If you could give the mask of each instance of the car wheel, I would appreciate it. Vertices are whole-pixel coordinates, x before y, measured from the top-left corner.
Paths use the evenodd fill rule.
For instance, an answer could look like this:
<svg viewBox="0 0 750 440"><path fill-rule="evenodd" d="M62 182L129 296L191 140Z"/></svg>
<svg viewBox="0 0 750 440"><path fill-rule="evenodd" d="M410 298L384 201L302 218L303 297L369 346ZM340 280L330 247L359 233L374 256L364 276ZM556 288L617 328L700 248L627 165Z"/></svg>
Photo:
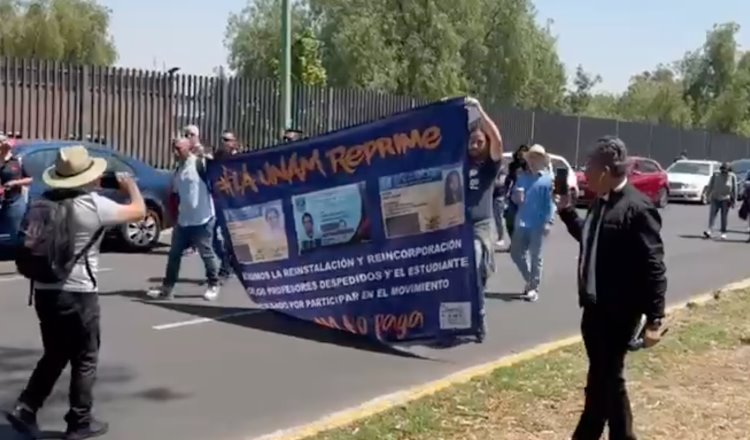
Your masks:
<svg viewBox="0 0 750 440"><path fill-rule="evenodd" d="M658 208L663 208L667 206L669 197L668 192L666 188L662 188L659 192L657 198L656 204Z"/></svg>
<svg viewBox="0 0 750 440"><path fill-rule="evenodd" d="M136 251L147 251L153 248L159 241L161 230L161 223L159 215L153 209L147 209L147 213L143 220L123 225L121 230L124 243L129 249Z"/></svg>
<svg viewBox="0 0 750 440"><path fill-rule="evenodd" d="M700 203L700 204L705 205L709 204L708 203L708 195L707 188L704 188L701 194Z"/></svg>

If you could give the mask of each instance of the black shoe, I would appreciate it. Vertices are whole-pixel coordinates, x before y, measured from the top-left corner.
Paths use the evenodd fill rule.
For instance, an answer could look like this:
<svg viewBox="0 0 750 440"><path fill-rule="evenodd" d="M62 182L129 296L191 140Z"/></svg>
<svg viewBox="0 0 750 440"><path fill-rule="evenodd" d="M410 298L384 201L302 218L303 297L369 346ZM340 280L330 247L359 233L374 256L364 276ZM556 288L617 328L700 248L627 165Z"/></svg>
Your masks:
<svg viewBox="0 0 750 440"><path fill-rule="evenodd" d="M81 440L93 438L105 435L108 431L109 425L106 423L92 419L92 420L87 426L69 427L65 435L65 440Z"/></svg>
<svg viewBox="0 0 750 440"><path fill-rule="evenodd" d="M36 414L20 406L16 406L12 411L5 414L6 419L15 431L35 438L39 436L39 429L36 418Z"/></svg>

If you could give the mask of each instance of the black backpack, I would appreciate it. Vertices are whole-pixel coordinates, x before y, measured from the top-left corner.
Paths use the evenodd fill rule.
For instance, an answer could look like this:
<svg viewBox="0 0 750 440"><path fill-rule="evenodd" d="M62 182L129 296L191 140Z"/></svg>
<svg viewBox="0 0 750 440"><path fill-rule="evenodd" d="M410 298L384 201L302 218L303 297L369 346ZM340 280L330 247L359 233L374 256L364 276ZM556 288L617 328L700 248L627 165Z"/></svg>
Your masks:
<svg viewBox="0 0 750 440"><path fill-rule="evenodd" d="M31 202L21 223L19 234L19 246L16 253L15 263L19 273L33 282L52 284L60 283L67 279L75 264L88 253L104 232L102 227L94 233L90 240L78 253L74 253L75 239L70 230L70 216L72 212L74 199L83 193L63 192L47 192L42 198ZM89 276L95 284L95 279L86 259L86 266Z"/></svg>

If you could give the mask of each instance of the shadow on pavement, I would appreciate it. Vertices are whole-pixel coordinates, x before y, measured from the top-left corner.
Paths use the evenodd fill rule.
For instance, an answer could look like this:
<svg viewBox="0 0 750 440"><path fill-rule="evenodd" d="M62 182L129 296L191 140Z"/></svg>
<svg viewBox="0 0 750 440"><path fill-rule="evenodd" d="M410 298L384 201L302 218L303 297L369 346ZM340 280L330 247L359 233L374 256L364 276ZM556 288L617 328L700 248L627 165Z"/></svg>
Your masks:
<svg viewBox="0 0 750 440"><path fill-rule="evenodd" d="M153 388L130 392L120 391L124 385L134 380L135 376L130 368L122 366L113 366L104 364L99 366L97 373L97 384L95 388L96 401L102 403L127 399L141 399L158 403L191 397L190 395L165 388ZM9 410L14 404L16 399L25 386L32 371L42 355L41 350L0 346L0 409ZM66 370L58 381L54 390L45 403L45 407L54 406L68 407L68 384L70 379ZM6 439L4 430L11 430L10 426L0 424L0 440ZM4 417L1 417L0 423L5 423Z"/></svg>
<svg viewBox="0 0 750 440"><path fill-rule="evenodd" d="M5 416L3 413L2 418L2 422L0 422L0 440L29 440L29 437L23 434L17 433L5 420ZM35 439L64 439L65 435L64 431L43 431L38 433Z"/></svg>
<svg viewBox="0 0 750 440"><path fill-rule="evenodd" d="M515 292L485 292L484 296L487 299L497 300L501 300L507 302L525 301L522 294Z"/></svg>
<svg viewBox="0 0 750 440"><path fill-rule="evenodd" d="M677 235L681 238L690 239L692 239L709 240L706 238L701 234L679 234L681 235Z"/></svg>
<svg viewBox="0 0 750 440"><path fill-rule="evenodd" d="M162 243L158 243L149 251L138 251L129 249L121 244L116 240L107 239L101 243L101 253L120 254L160 254L168 252L169 246Z"/></svg>
<svg viewBox="0 0 750 440"><path fill-rule="evenodd" d="M739 243L746 244L749 240L746 238L733 238L730 236L723 240L720 240L715 236L711 238L706 238L702 235L694 234L680 234L679 237L686 239L697 239L709 241L715 241L721 243Z"/></svg>
<svg viewBox="0 0 750 440"><path fill-rule="evenodd" d="M99 294L106 296L121 296L131 298L136 302L202 318L215 319L234 325L257 330L323 343L401 357L429 360L429 358L377 342L365 337L338 330L326 328L316 324L272 311L260 309L184 303L177 301L187 297L183 296L177 296L175 301L150 301L144 300L144 291L116 291Z"/></svg>
<svg viewBox="0 0 750 440"><path fill-rule="evenodd" d="M177 278L177 284L181 284L204 285L207 283L205 278ZM160 285L163 283L164 279L163 277L152 277L148 279L148 282Z"/></svg>

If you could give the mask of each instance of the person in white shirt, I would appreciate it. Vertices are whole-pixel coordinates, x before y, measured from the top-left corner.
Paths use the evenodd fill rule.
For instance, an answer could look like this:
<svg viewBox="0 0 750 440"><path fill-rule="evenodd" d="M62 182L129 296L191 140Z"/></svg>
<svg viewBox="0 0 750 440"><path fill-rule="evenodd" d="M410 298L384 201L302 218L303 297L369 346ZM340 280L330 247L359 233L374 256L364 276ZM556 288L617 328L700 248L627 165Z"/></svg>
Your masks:
<svg viewBox="0 0 750 440"><path fill-rule="evenodd" d="M173 179L173 190L179 197L177 223L173 229L171 246L165 276L161 287L149 289L148 296L155 299L174 299L173 290L178 278L183 252L189 247L195 247L202 258L205 268L208 287L203 298L210 301L217 299L220 291L219 262L213 246L215 227L215 208L207 185L203 178L205 167L204 160L193 153L193 145L189 139L183 138L175 141L173 148L179 164Z"/></svg>

